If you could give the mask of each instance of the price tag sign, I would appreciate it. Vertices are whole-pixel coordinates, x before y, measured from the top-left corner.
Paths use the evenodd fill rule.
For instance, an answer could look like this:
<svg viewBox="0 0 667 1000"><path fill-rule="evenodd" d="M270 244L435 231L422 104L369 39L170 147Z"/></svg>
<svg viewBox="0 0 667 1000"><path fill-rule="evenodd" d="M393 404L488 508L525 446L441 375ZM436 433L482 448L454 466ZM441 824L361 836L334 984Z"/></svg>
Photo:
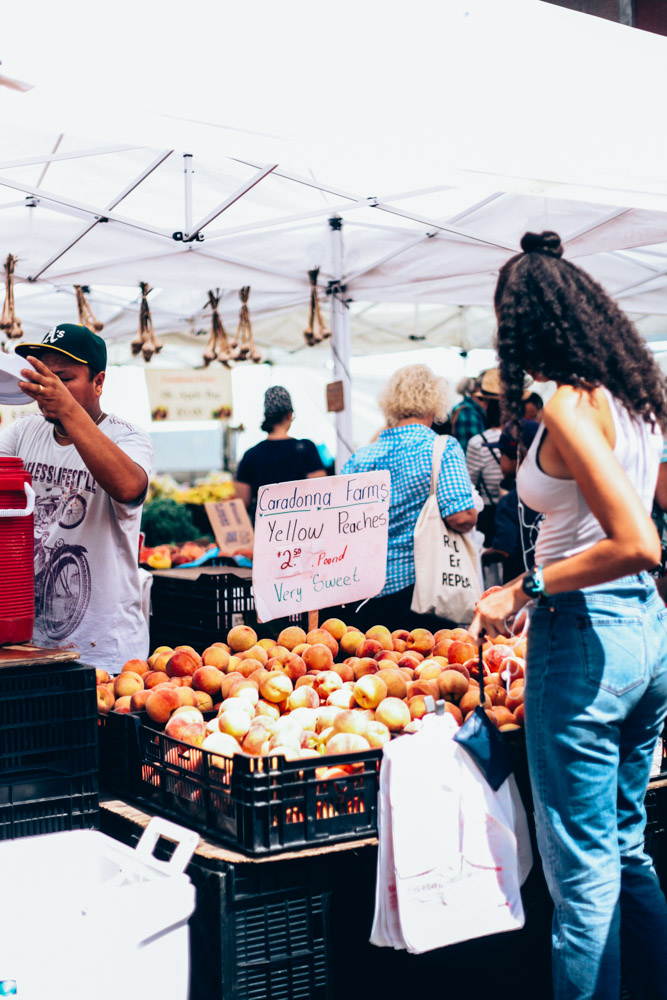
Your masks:
<svg viewBox="0 0 667 1000"><path fill-rule="evenodd" d="M253 587L258 618L263 621L373 597L381 591L385 583L390 495L390 475L387 470L353 475L343 475L268 485L259 490L257 501L253 566Z"/></svg>
<svg viewBox="0 0 667 1000"><path fill-rule="evenodd" d="M215 535L216 542L221 556L232 556L239 553L247 553L253 549L253 529L243 501L239 499L231 499L224 501L207 501L204 506Z"/></svg>

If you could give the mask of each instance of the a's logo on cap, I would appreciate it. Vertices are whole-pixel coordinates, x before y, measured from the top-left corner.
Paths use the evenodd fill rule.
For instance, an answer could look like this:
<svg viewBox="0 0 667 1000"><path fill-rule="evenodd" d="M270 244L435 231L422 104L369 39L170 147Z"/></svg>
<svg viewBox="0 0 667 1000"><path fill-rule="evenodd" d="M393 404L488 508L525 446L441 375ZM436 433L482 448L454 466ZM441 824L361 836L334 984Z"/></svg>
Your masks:
<svg viewBox="0 0 667 1000"><path fill-rule="evenodd" d="M53 327L44 337L42 343L55 343L56 341L64 336L64 331L58 329L58 327Z"/></svg>

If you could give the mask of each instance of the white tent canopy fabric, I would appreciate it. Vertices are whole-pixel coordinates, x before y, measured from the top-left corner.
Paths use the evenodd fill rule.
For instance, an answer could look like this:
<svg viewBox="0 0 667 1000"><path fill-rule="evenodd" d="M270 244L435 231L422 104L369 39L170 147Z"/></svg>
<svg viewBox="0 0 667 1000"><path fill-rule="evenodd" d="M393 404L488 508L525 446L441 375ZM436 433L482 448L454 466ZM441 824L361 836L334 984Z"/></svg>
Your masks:
<svg viewBox="0 0 667 1000"><path fill-rule="evenodd" d="M353 354L428 346L489 347L493 336L492 295L498 269L516 250L524 230L557 229L569 258L585 266L639 322L647 340L667 339L667 135L659 126L655 103L667 84L667 40L532 0L431 3L397 4L321 4L216 4L195 0L175 18L164 5L118 3L103 46L86 36L88 5L68 0L69 32L59 31L63 11L42 4L39 39L25 31L27 14L18 4L3 14L3 37L11 54L2 69L37 84L27 95L0 88L0 257L16 256L16 304L26 335L33 338L57 320L76 318L73 284L87 285L93 311L104 323L114 362L129 360L128 340L136 333L140 282L149 282L154 326L168 346L152 364L199 364L210 320L205 307L208 289L220 289L222 321L234 332L241 286L251 286L250 308L258 344L274 360L323 364L330 343L307 349L302 338L310 292L308 271L318 267L320 299L332 304L337 375L347 372L348 320ZM166 57L202 37L233 39L220 58L192 58L183 66ZM117 103L107 101L111 82ZM342 234L329 221L342 219Z"/></svg>

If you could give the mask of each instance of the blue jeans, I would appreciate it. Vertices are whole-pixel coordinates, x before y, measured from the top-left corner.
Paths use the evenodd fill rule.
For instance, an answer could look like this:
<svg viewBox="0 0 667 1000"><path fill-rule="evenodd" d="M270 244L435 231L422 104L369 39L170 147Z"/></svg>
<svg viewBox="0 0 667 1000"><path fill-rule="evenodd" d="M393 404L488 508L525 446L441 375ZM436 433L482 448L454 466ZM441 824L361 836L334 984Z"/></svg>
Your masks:
<svg viewBox="0 0 667 1000"><path fill-rule="evenodd" d="M604 585L542 599L530 612L525 699L526 739L539 849L554 908L552 951L554 1000L619 1000L621 968L634 1000L667 998L667 905L649 856L644 852L645 796L653 751L667 712L667 611L650 577L643 573Z"/></svg>

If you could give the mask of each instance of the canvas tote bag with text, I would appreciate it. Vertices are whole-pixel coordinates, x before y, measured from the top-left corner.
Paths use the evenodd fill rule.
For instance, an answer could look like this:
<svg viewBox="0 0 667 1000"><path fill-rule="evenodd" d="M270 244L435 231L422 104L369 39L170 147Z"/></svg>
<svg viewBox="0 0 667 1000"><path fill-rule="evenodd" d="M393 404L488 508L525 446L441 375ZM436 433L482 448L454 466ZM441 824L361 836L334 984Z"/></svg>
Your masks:
<svg viewBox="0 0 667 1000"><path fill-rule="evenodd" d="M469 624L474 616L474 606L481 594L479 547L481 536L477 531L462 534L449 530L441 516L437 496L437 485L447 436L442 435L437 437L433 447L430 493L419 515L414 532L415 583L411 607L414 612L422 614L431 613L458 623Z"/></svg>

